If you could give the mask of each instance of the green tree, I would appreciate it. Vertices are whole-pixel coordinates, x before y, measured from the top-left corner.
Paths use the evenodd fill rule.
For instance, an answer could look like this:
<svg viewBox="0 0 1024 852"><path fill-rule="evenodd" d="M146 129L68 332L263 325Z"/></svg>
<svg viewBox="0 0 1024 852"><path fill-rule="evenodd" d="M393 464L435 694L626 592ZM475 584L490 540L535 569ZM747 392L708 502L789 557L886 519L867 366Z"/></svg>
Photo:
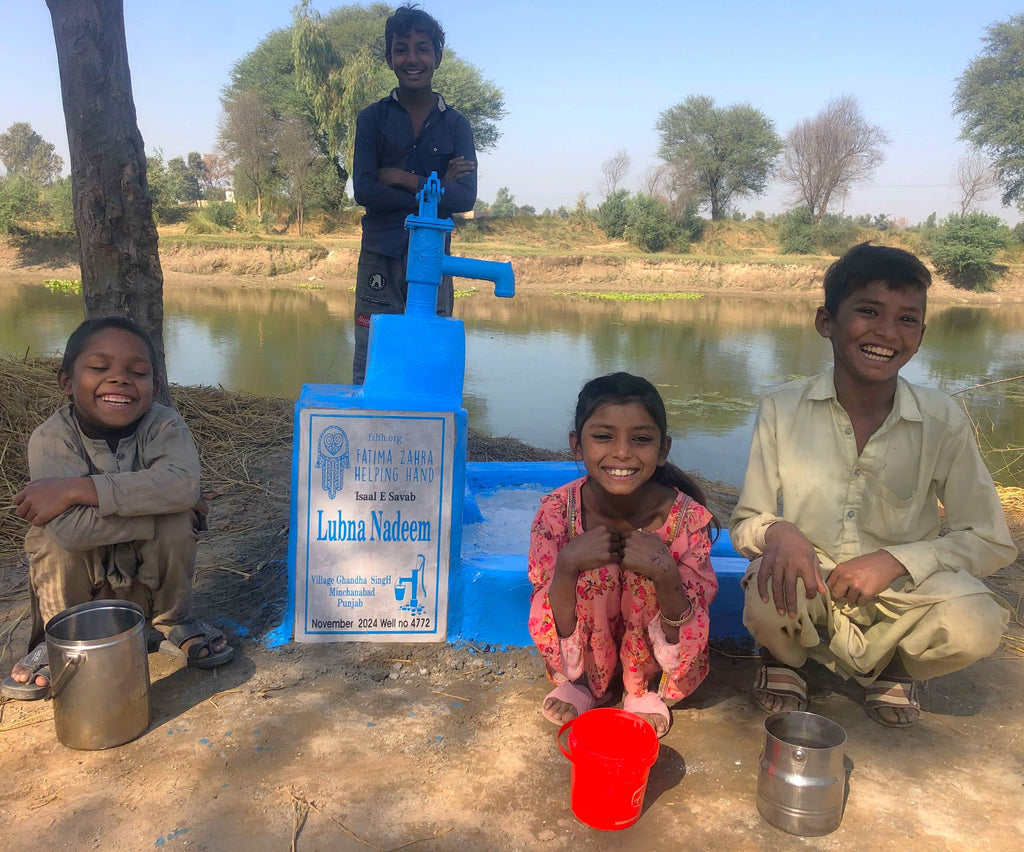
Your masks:
<svg viewBox="0 0 1024 852"><path fill-rule="evenodd" d="M147 156L147 178L150 197L154 211L159 211L166 207L169 202L169 194L167 188L167 172L162 150L158 148L153 154ZM159 212L156 213L159 219Z"/></svg>
<svg viewBox="0 0 1024 852"><path fill-rule="evenodd" d="M309 7L309 0L303 0L293 11L292 54L296 89L307 100L312 117L311 130L317 133L323 152L339 168L339 177L346 181L350 170L343 164L352 162L348 153L353 149L355 124L350 104L346 102L347 81L343 77L343 62L328 34L321 15ZM349 69L352 88L364 88L359 84L365 81L364 67L371 64L365 51L357 51ZM354 66L359 67L353 75Z"/></svg>
<svg viewBox="0 0 1024 852"><path fill-rule="evenodd" d="M511 193L508 187L500 187L497 191L494 202L491 204L490 209L493 216L501 218L514 216L517 211L515 203L515 198Z"/></svg>
<svg viewBox="0 0 1024 852"><path fill-rule="evenodd" d="M276 164L278 152L276 135L280 125L276 118L272 107L257 90L245 90L225 106L225 115L219 130L219 144L225 155L233 165L234 187L237 199L255 202L257 219L262 220L264 197L273 190L277 177Z"/></svg>
<svg viewBox="0 0 1024 852"><path fill-rule="evenodd" d="M147 177L152 205L153 215L158 223L167 224L182 220L185 216L185 211L178 205L183 199L181 194L185 191L182 180L184 160L180 157L165 161L162 149L158 149L152 154L147 156Z"/></svg>
<svg viewBox="0 0 1024 852"><path fill-rule="evenodd" d="M42 207L44 216L54 224L58 231L73 234L75 230L72 182L70 177L58 177L48 186L44 188L42 195Z"/></svg>
<svg viewBox="0 0 1024 852"><path fill-rule="evenodd" d="M304 235L305 203L307 191L307 182L317 159L318 152L308 124L297 117L291 116L284 119L278 134L280 163L286 178L287 189L295 211L295 215L299 236Z"/></svg>
<svg viewBox="0 0 1024 852"><path fill-rule="evenodd" d="M789 211L780 217L779 238L781 251L786 254L825 254L840 255L853 244L855 237L854 221L849 218L833 214L824 214L816 220L807 206L802 206Z"/></svg>
<svg viewBox="0 0 1024 852"><path fill-rule="evenodd" d="M627 200L627 221L624 228L624 238L641 250L647 252L657 252L668 248L680 235L679 227L672 219L668 206L658 198L639 193Z"/></svg>
<svg viewBox="0 0 1024 852"><path fill-rule="evenodd" d="M599 225L608 237L614 239L619 239L623 238L628 218L630 191L623 189L616 189L611 191L597 209L597 220Z"/></svg>
<svg viewBox="0 0 1024 852"><path fill-rule="evenodd" d="M24 174L12 174L0 178L0 233L15 233L18 229L17 222L34 219L40 213L40 188L38 183Z"/></svg>
<svg viewBox="0 0 1024 852"><path fill-rule="evenodd" d="M984 46L980 54L974 58L958 81L953 100L955 114L960 116L962 123L961 137L985 153L992 162L1002 191L1002 202L1007 205L1015 203L1024 207L1024 14L1019 14L1006 20L989 26L983 39Z"/></svg>
<svg viewBox="0 0 1024 852"><path fill-rule="evenodd" d="M193 204L203 196L199 178L194 169L190 168L183 157L179 156L167 161L167 175L169 198L174 203L188 203Z"/></svg>
<svg viewBox="0 0 1024 852"><path fill-rule="evenodd" d="M187 154L187 168L198 189L197 200L205 198L206 188L209 182L209 176L207 172L205 159L199 152L193 151Z"/></svg>
<svg viewBox="0 0 1024 852"><path fill-rule="evenodd" d="M764 194L782 145L771 119L746 103L721 108L715 107L713 99L705 96L691 96L684 101L662 112L656 126L661 140L658 155L692 186L696 198L710 210L712 221L723 220L735 198Z"/></svg>
<svg viewBox="0 0 1024 852"><path fill-rule="evenodd" d="M9 176L22 175L42 185L49 185L57 178L63 166L63 159L55 153L54 145L46 141L26 122L15 122L0 137L0 158Z"/></svg>
<svg viewBox="0 0 1024 852"><path fill-rule="evenodd" d="M497 123L506 115L503 92L494 82L485 79L477 67L457 57L451 49L445 47L443 61L434 78L434 88L443 94L445 100L465 115L473 130L475 149L479 152L493 150L502 136ZM388 77L388 88L392 87L394 77Z"/></svg>
<svg viewBox="0 0 1024 852"><path fill-rule="evenodd" d="M802 206L786 212L780 219L779 232L780 249L783 254L815 254L817 247L814 232L814 218L808 206Z"/></svg>
<svg viewBox="0 0 1024 852"><path fill-rule="evenodd" d="M931 257L937 269L948 277L956 286L981 290L986 289L996 275L993 262L998 251L1008 246L1012 239L1010 230L997 217L978 212L950 215L934 233L931 239Z"/></svg>

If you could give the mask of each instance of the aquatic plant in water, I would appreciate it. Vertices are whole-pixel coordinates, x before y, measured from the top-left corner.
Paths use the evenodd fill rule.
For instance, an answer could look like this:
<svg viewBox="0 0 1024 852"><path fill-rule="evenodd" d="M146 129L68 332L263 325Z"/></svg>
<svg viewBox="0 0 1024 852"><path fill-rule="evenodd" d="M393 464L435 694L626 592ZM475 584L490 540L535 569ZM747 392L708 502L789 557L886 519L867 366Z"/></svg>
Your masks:
<svg viewBox="0 0 1024 852"><path fill-rule="evenodd" d="M619 291L600 292L594 291L579 291L575 292L560 292L553 295L568 297L576 297L614 301L639 301L652 302L672 300L697 300L703 298L702 294L690 292L652 293L646 293Z"/></svg>
<svg viewBox="0 0 1024 852"><path fill-rule="evenodd" d="M43 281L43 285L51 292L56 292L70 294L81 294L82 290L81 281L75 280L48 279Z"/></svg>
<svg viewBox="0 0 1024 852"><path fill-rule="evenodd" d="M694 394L680 400L665 396L666 409L670 415L685 415L690 418L696 418L709 416L711 412L745 412L757 407L757 400L744 398L726 396L713 391L708 391L702 394Z"/></svg>

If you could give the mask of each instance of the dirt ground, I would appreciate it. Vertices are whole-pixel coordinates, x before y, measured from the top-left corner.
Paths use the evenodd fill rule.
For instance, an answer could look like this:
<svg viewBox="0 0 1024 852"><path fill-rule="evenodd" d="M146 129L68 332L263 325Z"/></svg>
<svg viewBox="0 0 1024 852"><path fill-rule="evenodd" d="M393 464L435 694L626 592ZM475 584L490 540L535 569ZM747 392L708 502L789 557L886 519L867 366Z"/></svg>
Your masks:
<svg viewBox="0 0 1024 852"><path fill-rule="evenodd" d="M827 837L801 840L764 823L755 805L759 752L764 740L763 717L748 700L755 661L741 644L715 647L711 675L695 694L674 708L674 726L662 742L639 822L622 832L602 832L577 822L570 808L570 763L559 753L555 730L538 712L548 688L539 659L530 649L412 644L263 645L259 637L280 621L286 590L288 448L269 454L255 477L262 488L242 499L226 495L212 500L211 529L201 544L197 601L202 614L227 628L240 653L233 663L213 673L191 670L161 653L149 655L153 724L138 740L106 751L75 751L58 744L50 702L7 702L0 707L0 836L3 849L333 850L696 849L1019 849L1024 840L1024 632L1018 619L996 656L926 686L922 723L907 732L882 729L864 716L857 689L822 672L812 687L811 709L837 721L848 733L849 794L842 827ZM0 594L0 670L6 670L26 639L25 600L14 593ZM995 579L1003 594L1019 605L1024 567L1020 561ZM5 568L0 589L15 589L23 577L23 563Z"/></svg>

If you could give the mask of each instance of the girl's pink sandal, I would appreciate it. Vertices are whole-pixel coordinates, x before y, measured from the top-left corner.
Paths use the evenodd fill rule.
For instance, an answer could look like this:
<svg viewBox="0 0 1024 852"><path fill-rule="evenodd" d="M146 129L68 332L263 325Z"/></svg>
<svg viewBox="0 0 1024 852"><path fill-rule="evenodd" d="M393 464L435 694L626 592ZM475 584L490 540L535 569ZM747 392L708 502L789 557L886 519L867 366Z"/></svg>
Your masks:
<svg viewBox="0 0 1024 852"><path fill-rule="evenodd" d="M542 712L547 720L559 726L570 720L558 718L545 706L550 698L573 706L576 710L576 716L607 703L609 697L607 694L599 699L594 697L588 688L581 684L570 682L565 682L556 687L546 696L542 705Z"/></svg>
<svg viewBox="0 0 1024 852"><path fill-rule="evenodd" d="M639 697L628 694L624 697L623 710L639 715L655 715L664 718L666 723L663 731L658 731L657 727L652 725L660 738L667 734L671 724L671 714L665 702L654 692L650 691Z"/></svg>

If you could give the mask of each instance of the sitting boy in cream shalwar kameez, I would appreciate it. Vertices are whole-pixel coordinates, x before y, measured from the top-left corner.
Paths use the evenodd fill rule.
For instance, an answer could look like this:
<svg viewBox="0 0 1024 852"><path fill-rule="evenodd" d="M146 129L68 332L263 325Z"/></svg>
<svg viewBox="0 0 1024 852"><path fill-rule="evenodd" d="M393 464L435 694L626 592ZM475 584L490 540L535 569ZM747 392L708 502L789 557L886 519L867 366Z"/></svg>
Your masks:
<svg viewBox="0 0 1024 852"><path fill-rule="evenodd" d="M914 256L901 250L864 244L853 248L825 273L825 305L819 308L814 325L833 345L835 367L819 375L787 384L767 395L759 408L743 490L729 524L734 547L753 560L745 576L744 623L763 650L754 691L755 703L768 712L807 707L805 662L809 657L865 686L865 709L874 721L897 728L915 723L921 712L915 682L954 672L995 651L1011 612L1008 606L979 580L1013 561L1016 553L998 497L978 450L971 425L959 406L943 393L909 384L897 374L921 345L930 273ZM949 533L940 536L940 501Z"/></svg>

